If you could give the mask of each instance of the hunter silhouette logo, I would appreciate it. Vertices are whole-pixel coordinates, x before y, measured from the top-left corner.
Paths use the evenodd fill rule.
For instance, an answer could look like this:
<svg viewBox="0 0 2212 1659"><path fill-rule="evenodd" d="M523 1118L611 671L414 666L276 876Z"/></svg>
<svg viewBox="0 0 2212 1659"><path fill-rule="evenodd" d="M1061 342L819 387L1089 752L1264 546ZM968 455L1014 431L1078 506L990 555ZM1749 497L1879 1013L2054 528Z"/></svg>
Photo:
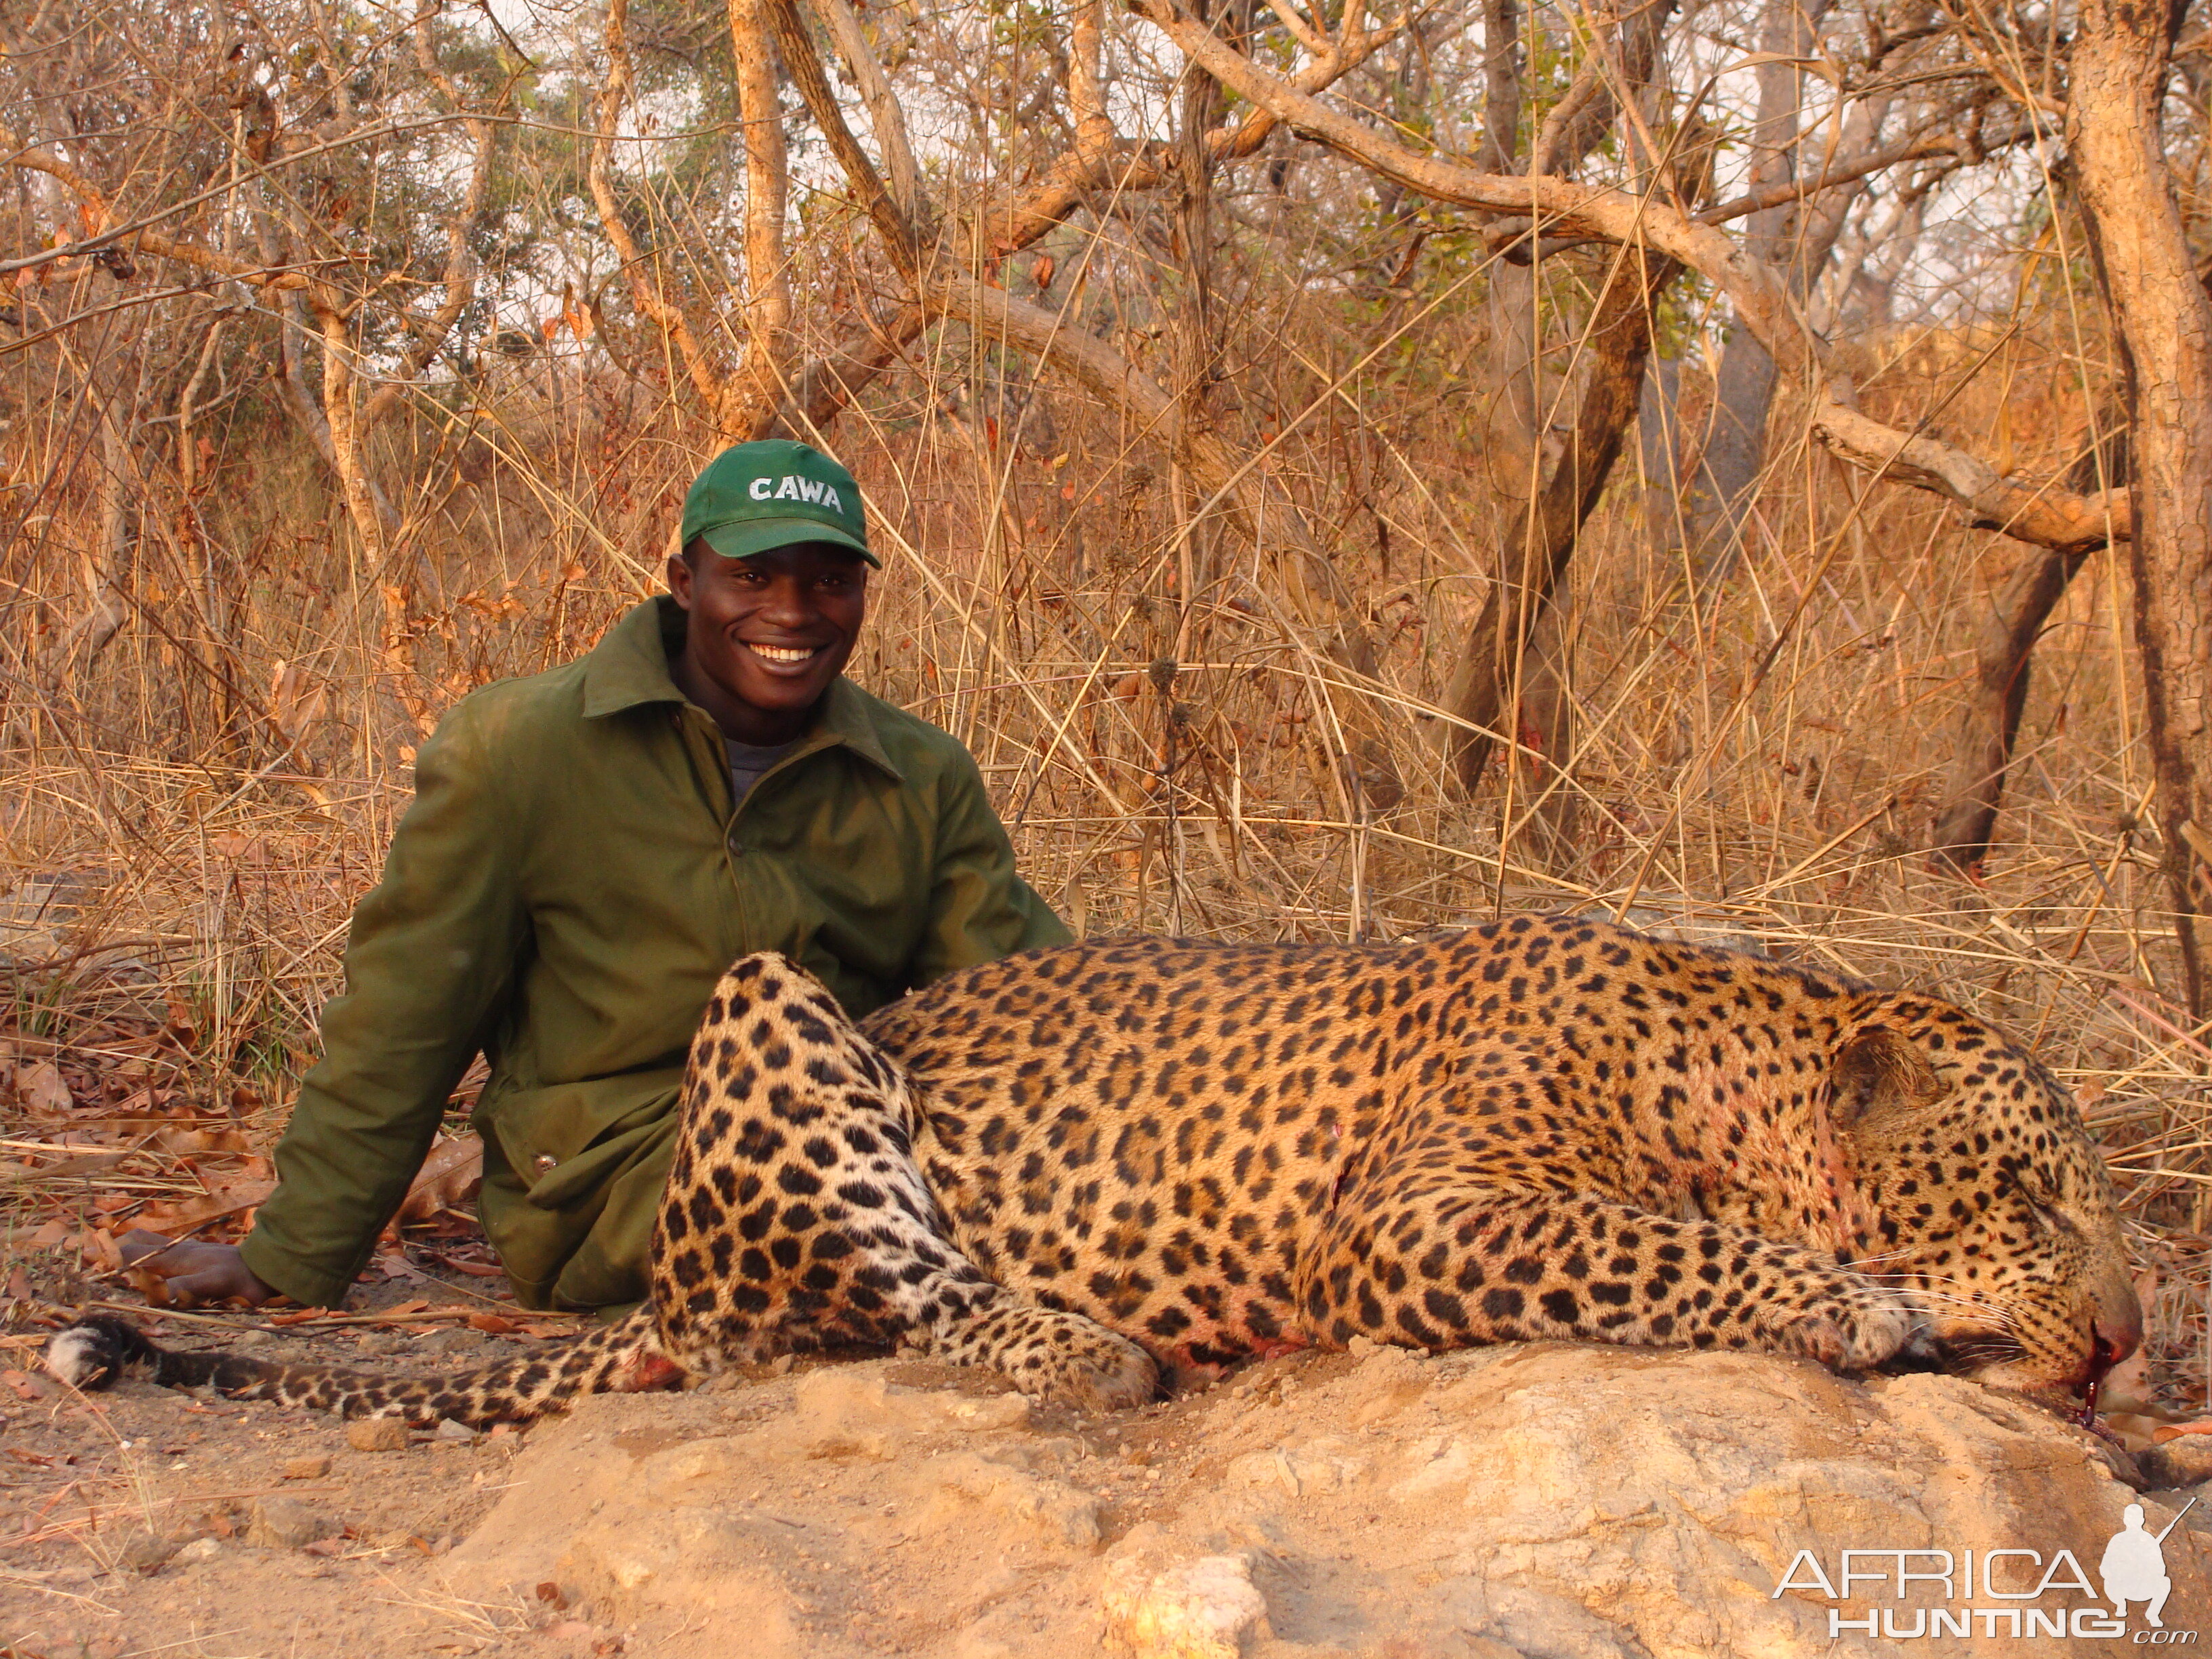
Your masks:
<svg viewBox="0 0 2212 1659"><path fill-rule="evenodd" d="M2164 1542L2198 1500L2193 1497L2162 1530L2148 1530L2143 1506L2130 1502L2123 1511L2123 1528L2108 1540L2097 1563L2102 1595L2074 1553L2015 1547L1954 1551L1934 1547L1847 1549L1840 1552L1832 1573L1814 1550L1799 1549L1769 1597L1811 1592L1830 1601L1828 1632L1832 1638L1851 1632L1893 1642L1927 1638L2129 1638L2134 1646L2194 1645L2197 1632L2166 1629L2162 1615L2173 1588L2163 1553ZM2129 1632L2129 1607L2141 1603L2145 1627Z"/></svg>
<svg viewBox="0 0 2212 1659"><path fill-rule="evenodd" d="M2194 1498L2158 1534L2149 1534L2144 1527L2144 1511L2140 1504L2130 1504L2124 1511L2124 1528L2108 1542L2100 1561L2100 1571L2106 1598L2112 1601L2117 1616L2124 1620L2130 1601L2142 1601L2148 1603L2143 1613L2148 1625L2156 1630L2164 1628L2160 1614L2172 1587L2163 1559L2162 1542L2198 1499Z"/></svg>

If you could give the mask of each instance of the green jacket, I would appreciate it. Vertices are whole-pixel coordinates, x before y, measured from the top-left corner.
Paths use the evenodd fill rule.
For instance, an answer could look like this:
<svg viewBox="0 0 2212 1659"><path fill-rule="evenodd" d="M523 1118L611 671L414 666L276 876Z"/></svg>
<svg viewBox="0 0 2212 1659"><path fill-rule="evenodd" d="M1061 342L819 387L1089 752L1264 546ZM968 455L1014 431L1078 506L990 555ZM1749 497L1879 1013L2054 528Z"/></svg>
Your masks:
<svg viewBox="0 0 2212 1659"><path fill-rule="evenodd" d="M481 1218L525 1306L597 1307L641 1298L652 1217L667 1167L684 1052L713 985L732 960L756 951L779 950L818 976L856 1018L951 969L1069 937L1047 905L1021 878L974 761L957 739L838 679L810 734L733 809L722 737L706 712L685 702L667 672L684 613L665 598L630 611L585 658L551 672L485 687L453 708L416 757L416 796L394 836L383 879L356 909L345 960L347 990L323 1012L324 1059L307 1073L275 1160L279 1182L242 1248L248 1267L301 1304L337 1305L410 1185L459 1079L481 1050L491 1072L474 1114L486 1147Z"/></svg>

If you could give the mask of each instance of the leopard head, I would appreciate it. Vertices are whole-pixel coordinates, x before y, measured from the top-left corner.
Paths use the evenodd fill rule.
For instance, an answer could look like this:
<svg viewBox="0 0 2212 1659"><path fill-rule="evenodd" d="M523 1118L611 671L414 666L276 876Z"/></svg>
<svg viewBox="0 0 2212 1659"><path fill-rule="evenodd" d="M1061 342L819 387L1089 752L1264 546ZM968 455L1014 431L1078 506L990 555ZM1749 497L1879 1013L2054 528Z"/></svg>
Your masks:
<svg viewBox="0 0 2212 1659"><path fill-rule="evenodd" d="M1878 997L1846 1030L1832 1060L1828 1109L1872 1212L1862 1223L1853 1266L1910 1297L1925 1314L1924 1341L1944 1368L1998 1387L2035 1393L2082 1392L2140 1345L2143 1317L2127 1270L2109 1173L2070 1097L2043 1066L1994 1028L1949 1006L1901 996Z"/></svg>

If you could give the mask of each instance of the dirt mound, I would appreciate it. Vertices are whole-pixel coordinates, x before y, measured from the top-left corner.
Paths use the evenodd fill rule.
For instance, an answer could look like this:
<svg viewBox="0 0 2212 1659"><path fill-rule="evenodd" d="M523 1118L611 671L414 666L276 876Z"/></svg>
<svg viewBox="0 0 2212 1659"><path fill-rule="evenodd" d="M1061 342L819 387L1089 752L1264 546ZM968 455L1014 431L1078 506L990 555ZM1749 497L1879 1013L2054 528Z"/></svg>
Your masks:
<svg viewBox="0 0 2212 1659"><path fill-rule="evenodd" d="M472 1436L455 1424L382 1450L329 1419L127 1383L107 1396L69 1396L14 1373L0 1472L0 1650L90 1659L161 1650L238 1656L467 1653L763 1659L1054 1659L1101 1651L1145 1659L1468 1659L2118 1652L2212 1622L2212 1504L2196 1508L2163 1539L2166 1631L2149 1628L2139 1598L2122 1626L2100 1597L2102 1564L2141 1478L2124 1455L2035 1407L1947 1377L1843 1382L1805 1363L1750 1357L1533 1346L1427 1357L1399 1350L1286 1357L1144 1412L1097 1418L1033 1405L988 1375L902 1359L788 1364L690 1395L598 1397L525 1435ZM2142 1493L2148 1534L2167 1528L2187 1494Z"/></svg>
<svg viewBox="0 0 2212 1659"><path fill-rule="evenodd" d="M859 1363L685 1398L599 1398L534 1438L496 1510L441 1566L456 1595L551 1583L561 1600L653 1654L1029 1659L1097 1650L1147 1656L1678 1656L1889 1653L1915 1636L1932 1652L2117 1653L2148 1626L2136 1601L2123 1631L2100 1597L2100 1563L2136 1494L2097 1441L2033 1407L1948 1377L1844 1382L1807 1364L1758 1358L1535 1346L1425 1358L1396 1349L1276 1364L1227 1387L1116 1421L1056 1417L973 1376L900 1362ZM2164 1540L2169 1630L2212 1624L2212 1540L2182 1525ZM2142 1499L2154 1534L2180 1504Z"/></svg>

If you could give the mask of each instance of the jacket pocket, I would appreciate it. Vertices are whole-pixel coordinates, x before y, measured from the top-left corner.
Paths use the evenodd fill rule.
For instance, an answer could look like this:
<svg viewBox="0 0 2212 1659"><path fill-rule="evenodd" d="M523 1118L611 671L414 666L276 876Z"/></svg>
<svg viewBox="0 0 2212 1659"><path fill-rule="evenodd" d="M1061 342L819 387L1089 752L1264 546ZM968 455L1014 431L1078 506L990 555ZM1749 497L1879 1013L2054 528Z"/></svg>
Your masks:
<svg viewBox="0 0 2212 1659"><path fill-rule="evenodd" d="M514 1091L483 1113L512 1167L526 1187L527 1202L544 1209L564 1208L612 1176L635 1149L635 1142L656 1131L677 1109L684 1072L679 1066Z"/></svg>

